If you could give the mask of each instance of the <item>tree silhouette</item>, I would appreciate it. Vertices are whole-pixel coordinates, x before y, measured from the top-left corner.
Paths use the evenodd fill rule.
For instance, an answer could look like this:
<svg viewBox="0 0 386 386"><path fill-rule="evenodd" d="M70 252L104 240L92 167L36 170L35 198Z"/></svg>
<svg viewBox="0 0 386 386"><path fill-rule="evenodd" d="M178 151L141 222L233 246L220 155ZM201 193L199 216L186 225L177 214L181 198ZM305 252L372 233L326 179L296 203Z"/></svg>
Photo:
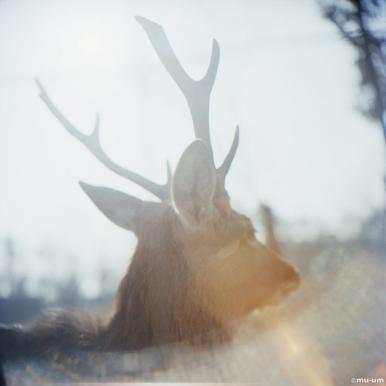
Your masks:
<svg viewBox="0 0 386 386"><path fill-rule="evenodd" d="M330 0L319 0L325 17L332 21L339 29L342 36L355 47L359 55L357 61L357 65L360 71L361 77L361 85L362 89L369 98L365 106L363 106L362 111L366 116L379 122L383 132L383 136L386 144L386 39L386 24L381 22L386 19L386 2L378 0L342 0L338 1ZM386 175L384 179L385 187L385 203L381 229L380 246L385 252L386 246Z"/></svg>

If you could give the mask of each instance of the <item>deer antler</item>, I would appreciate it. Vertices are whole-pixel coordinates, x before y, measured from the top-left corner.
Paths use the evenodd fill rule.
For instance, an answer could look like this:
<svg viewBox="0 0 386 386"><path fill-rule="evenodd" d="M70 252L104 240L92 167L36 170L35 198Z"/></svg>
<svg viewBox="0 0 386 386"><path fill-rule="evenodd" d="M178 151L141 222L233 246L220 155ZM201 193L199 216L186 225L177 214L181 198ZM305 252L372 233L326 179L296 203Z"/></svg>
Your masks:
<svg viewBox="0 0 386 386"><path fill-rule="evenodd" d="M212 54L207 72L201 80L195 81L185 71L178 60L172 48L162 27L146 18L137 16L136 20L142 25L161 61L183 93L187 101L192 117L196 139L200 138L207 144L213 160L213 150L210 139L209 122L209 113L210 97L216 76L219 60L219 47L217 41L213 40ZM162 200L170 198L171 176L170 164L167 164L167 181L164 185L158 184L134 172L122 167L109 158L102 148L99 138L99 116L97 115L94 131L89 135L83 134L69 121L53 102L40 81L35 79L40 91L40 97L52 113L60 122L66 130L70 134L84 145L99 161L112 171L144 188ZM217 188L219 194L225 191L224 183L238 146L239 130L237 126L231 148L222 164L217 170Z"/></svg>
<svg viewBox="0 0 386 386"><path fill-rule="evenodd" d="M135 183L156 196L162 200L166 199L170 196L171 174L169 164L167 164L167 180L166 184L162 185L155 183L136 173L124 168L112 161L104 151L100 143L99 136L99 116L97 114L95 126L93 132L89 135L84 134L77 129L64 115L53 102L40 81L36 78L36 82L40 90L40 97L52 113L59 121L66 130L70 134L79 141L103 164L108 168L117 174Z"/></svg>
<svg viewBox="0 0 386 386"><path fill-rule="evenodd" d="M219 62L220 49L216 40L213 40L212 53L208 69L203 78L197 81L192 79L186 72L181 65L170 44L162 26L143 17L135 16L136 20L141 24L147 34L152 45L161 61L184 95L187 101L192 117L195 134L196 138L202 139L208 146L213 159L213 150L210 139L209 124L209 114L210 96L215 80ZM217 170L219 185L220 190L224 189L225 176L228 172L238 146L239 130L237 126L231 148L223 163Z"/></svg>

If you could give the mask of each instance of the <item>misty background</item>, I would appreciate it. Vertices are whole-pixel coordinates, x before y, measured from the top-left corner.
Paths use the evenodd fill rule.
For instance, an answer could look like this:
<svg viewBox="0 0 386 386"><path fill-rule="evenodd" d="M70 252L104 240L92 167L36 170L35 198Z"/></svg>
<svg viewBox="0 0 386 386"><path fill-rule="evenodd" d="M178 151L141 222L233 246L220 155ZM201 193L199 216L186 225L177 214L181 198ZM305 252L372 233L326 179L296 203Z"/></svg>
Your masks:
<svg viewBox="0 0 386 386"><path fill-rule="evenodd" d="M0 212L0 295L7 296L12 286L22 286L24 291L50 299L75 287L88 298L112 292L126 268L136 241L134 236L110 223L93 205L78 186L78 180L122 190L143 199L154 199L147 192L111 173L64 130L39 98L34 78L39 78L56 104L82 132L91 132L97 111L101 118L101 142L107 153L118 163L159 182L166 181L166 159L175 167L181 154L194 137L190 115L183 96L158 59L142 29L132 16L142 15L162 25L182 65L193 78L200 78L205 72L209 61L213 37L219 41L221 51L220 64L211 101L211 135L217 164L222 161L231 143L236 125L240 124L240 146L227 181L227 186L234 208L254 218L259 226L258 207L263 202L271 206L283 225L281 236L291 240L311 240L321 235L330 235L345 240L356 237L361 231L364 222L383 206L384 145L381 129L358 111L369 96L359 90L360 75L354 64L358 53L340 37L335 26L323 17L318 3L309 0L220 2L188 1L118 1L2 0L0 4L0 163L1 189ZM62 283L65 289L55 290L52 283ZM10 276L19 283L10 285Z"/></svg>

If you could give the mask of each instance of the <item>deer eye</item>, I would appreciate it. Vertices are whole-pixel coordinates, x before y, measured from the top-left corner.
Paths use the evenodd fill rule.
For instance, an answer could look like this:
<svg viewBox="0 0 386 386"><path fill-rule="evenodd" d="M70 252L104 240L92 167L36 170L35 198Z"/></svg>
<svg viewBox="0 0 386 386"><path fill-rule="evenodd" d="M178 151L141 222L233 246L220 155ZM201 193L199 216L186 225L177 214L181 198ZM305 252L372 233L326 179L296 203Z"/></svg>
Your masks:
<svg viewBox="0 0 386 386"><path fill-rule="evenodd" d="M242 241L246 244L250 246L254 246L256 242L256 238L255 236L256 230L253 228L249 228L244 234L242 238Z"/></svg>
<svg viewBox="0 0 386 386"><path fill-rule="evenodd" d="M257 239L255 238L256 230L253 228L248 228L250 229L246 230L242 237L243 240L247 242L251 241L255 241Z"/></svg>

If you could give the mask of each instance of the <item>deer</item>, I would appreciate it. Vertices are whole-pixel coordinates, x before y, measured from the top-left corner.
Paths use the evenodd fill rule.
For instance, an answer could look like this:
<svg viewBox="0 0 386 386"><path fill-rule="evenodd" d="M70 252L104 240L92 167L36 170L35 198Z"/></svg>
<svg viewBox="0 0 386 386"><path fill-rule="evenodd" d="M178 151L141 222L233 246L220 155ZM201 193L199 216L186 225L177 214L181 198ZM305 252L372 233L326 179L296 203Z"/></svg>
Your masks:
<svg viewBox="0 0 386 386"><path fill-rule="evenodd" d="M167 182L159 184L117 164L105 153L99 139L99 116L91 135L84 134L69 121L52 100L41 82L37 80L41 99L67 132L84 146L104 165L113 172L143 188L154 195L157 201L146 201L113 189L80 182L80 186L102 214L116 225L134 233L137 238L137 245L128 268L119 285L116 295L114 314L105 325L70 312L60 312L45 314L29 325L0 326L1 357L5 361L27 356L44 356L53 352L90 351L127 351L179 342L200 347L229 341L234 336L235 326L254 311L278 304L300 285L300 277L295 267L275 250L275 246L265 245L257 239L251 219L233 209L225 185L225 181L238 147L239 139L239 127L235 129L234 139L224 160L219 166L215 165L209 127L209 105L218 67L220 51L217 41L213 40L211 56L206 74L199 80L193 80L181 65L162 26L138 15L135 20L142 26L159 59L186 99L193 124L195 139L183 152L174 171L167 165Z"/></svg>

